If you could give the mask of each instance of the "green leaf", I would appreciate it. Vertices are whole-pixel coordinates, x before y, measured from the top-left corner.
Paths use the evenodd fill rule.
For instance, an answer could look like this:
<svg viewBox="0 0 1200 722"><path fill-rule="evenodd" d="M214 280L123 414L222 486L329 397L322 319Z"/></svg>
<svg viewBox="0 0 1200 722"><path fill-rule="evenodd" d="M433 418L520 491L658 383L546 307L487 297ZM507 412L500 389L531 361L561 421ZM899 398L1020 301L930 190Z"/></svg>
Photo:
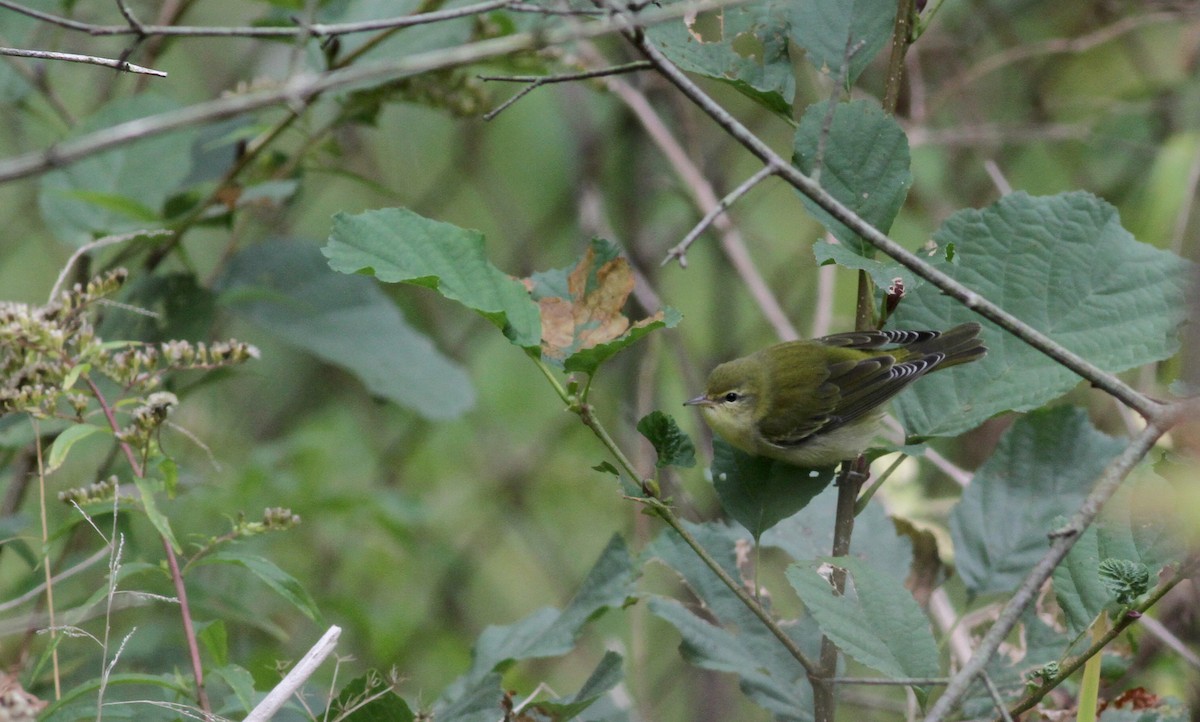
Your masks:
<svg viewBox="0 0 1200 722"><path fill-rule="evenodd" d="M1002 437L994 454L980 467L950 516L950 530L954 545L956 571L972 594L1012 591L1045 553L1048 534L1057 528L1056 520L1074 512L1087 494L1100 471L1123 449L1124 443L1095 430L1084 411L1066 406L1032 413L1017 420Z"/></svg>
<svg viewBox="0 0 1200 722"><path fill-rule="evenodd" d="M65 461L72 447L78 442L97 433L110 433L109 429L91 424L75 424L63 430L55 439L50 448L45 473L49 474L59 468Z"/></svg>
<svg viewBox="0 0 1200 722"><path fill-rule="evenodd" d="M796 44L804 48L810 62L819 70L828 70L831 77L836 79L842 76L848 50L852 50L849 60L845 86L849 87L880 51L890 40L896 15L897 4L889 0L809 0L805 2L788 3L791 35Z"/></svg>
<svg viewBox="0 0 1200 722"><path fill-rule="evenodd" d="M542 608L515 624L506 626L489 626L479 637L474 647L472 669L467 678L478 679L493 671L502 671L517 660L559 656L571 651L585 624L608 609L622 607L634 593L633 583L635 574L628 550L619 536L614 535L572 600L562 612L550 607Z"/></svg>
<svg viewBox="0 0 1200 722"><path fill-rule="evenodd" d="M634 594L635 571L627 547L618 535L614 535L587 576L574 598L562 612L552 607L541 608L512 625L487 627L477 639L472 652L472 668L446 688L435 707L440 719L491 720L481 710L494 717L500 700L499 674L519 660L560 656L572 650L585 624L609 609L623 606Z"/></svg>
<svg viewBox="0 0 1200 722"><path fill-rule="evenodd" d="M501 688L501 674L491 673L474 680L467 677L460 678L445 691L442 697L434 705L432 718L438 720L453 720L457 722L495 722L499 719L498 714L505 694Z"/></svg>
<svg viewBox="0 0 1200 722"><path fill-rule="evenodd" d="M838 647L861 663L891 678L914 677L934 677L940 674L937 646L929 627L929 622L912 596L900 583L854 557L836 557L823 560L848 571L853 580L853 593L836 596L830 583L817 572L819 561L810 561L791 565L786 572L787 578L823 631Z"/></svg>
<svg viewBox="0 0 1200 722"><path fill-rule="evenodd" d="M733 7L721 8L688 16L683 20L656 24L645 31L649 40L681 69L727 83L768 109L789 119L795 92L795 76L789 56L786 16L776 2L757 2Z"/></svg>
<svg viewBox="0 0 1200 722"><path fill-rule="evenodd" d="M673 626L681 636L680 652L685 660L696 667L738 675L741 691L754 702L783 720L811 720L811 689L801 669L789 669L785 661L765 658L762 647L741 635L710 623L688 609L676 600L656 596L649 599L648 607L651 612ZM799 668L799 664L792 660L794 667ZM776 639L774 644L783 649Z"/></svg>
<svg viewBox="0 0 1200 722"><path fill-rule="evenodd" d="M227 664L212 669L215 674L225 681L233 692L240 706L240 711L247 713L252 710L258 701L258 696L255 689L255 682L251 673L244 668L235 664Z"/></svg>
<svg viewBox="0 0 1200 722"><path fill-rule="evenodd" d="M38 717L39 722L74 722L84 718L73 703L86 697L94 698L102 683L110 689L131 686L144 686L162 690L183 698L188 698L195 693L189 685L182 682L181 677L175 674L154 675L137 673L117 673L98 677L94 677L65 692L60 699L56 700L45 709ZM93 706L87 717L96 717L96 711ZM138 693L147 697L147 692L143 690Z"/></svg>
<svg viewBox="0 0 1200 722"><path fill-rule="evenodd" d="M1053 572L1053 587L1057 601L1069 628L1074 634L1080 634L1088 628L1112 598L1098 575L1099 557L1097 529L1093 525L1078 539L1067 556Z"/></svg>
<svg viewBox="0 0 1200 722"><path fill-rule="evenodd" d="M218 619L206 622L200 622L196 624L196 637L204 646L217 665L222 666L228 664L228 638L223 620Z"/></svg>
<svg viewBox="0 0 1200 722"><path fill-rule="evenodd" d="M174 536L168 517L157 507L156 494L165 490L165 484L162 480L144 477L134 477L135 484L138 489L142 506L148 519L162 537L168 541L176 554L182 554L182 549Z"/></svg>
<svg viewBox="0 0 1200 722"><path fill-rule="evenodd" d="M813 255L819 266L835 263L839 266L852 270L862 270L868 273L878 289L887 289L898 278L903 282L906 293L914 290L924 284L924 280L908 269L897 263L863 256L844 245L830 243L823 240L819 240L813 244Z"/></svg>
<svg viewBox="0 0 1200 722"><path fill-rule="evenodd" d="M679 427L672 416L656 410L645 416L639 421L636 428L655 448L657 455L656 468L674 466L688 468L695 465L695 448L690 438Z"/></svg>
<svg viewBox="0 0 1200 722"><path fill-rule="evenodd" d="M887 233L900 209L912 183L908 139L895 119L872 101L857 100L835 105L831 122L827 120L829 101L815 103L806 109L794 137L793 163L807 174L812 174L820 161L820 184L829 193L880 231ZM805 195L800 195L805 207L847 248L862 255L871 255L873 249L845 225L836 220Z"/></svg>
<svg viewBox="0 0 1200 722"><path fill-rule="evenodd" d="M286 600L311 620L323 625L321 614L314 601L309 594L299 582L266 558L238 551L224 551L204 558L198 564L227 564L240 566L249 571L270 588Z"/></svg>
<svg viewBox="0 0 1200 722"><path fill-rule="evenodd" d="M410 722L416 718L406 701L392 691L381 689L382 682L378 674L372 673L352 680L339 691L337 697L330 702L324 719L335 719L341 722ZM353 710L348 714L342 715L348 710Z"/></svg>
<svg viewBox="0 0 1200 722"><path fill-rule="evenodd" d="M394 303L371 280L331 272L314 246L276 241L252 246L231 259L219 284L222 304L298 348L353 372L371 392L433 419L456 418L473 405L475 398L472 383L464 368L438 351L429 338L409 325Z"/></svg>
<svg viewBox="0 0 1200 722"><path fill-rule="evenodd" d="M1108 372L1117 372L1170 357L1179 347L1178 328L1188 307L1185 298L1191 264L1173 254L1136 241L1122 226L1116 208L1088 193L1078 192L1035 198L1019 191L982 210L962 210L949 217L932 239L942 247L955 244L955 261L935 263L936 267ZM897 399L896 410L909 432L920 436L957 434L1000 412L1038 408L1077 385L1080 377L985 320L984 338L990 353L982 360L937 374L935 381L916 384ZM978 317L928 284L903 300L892 320L893 327L943 329Z"/></svg>
<svg viewBox="0 0 1200 722"><path fill-rule="evenodd" d="M571 720L592 706L603 695L623 681L622 658L618 653L608 651L577 693L570 697L552 701L539 702L528 706L527 709L535 710L555 720Z"/></svg>
<svg viewBox="0 0 1200 722"><path fill-rule="evenodd" d="M44 175L40 182L38 201L42 216L56 236L76 246L82 245L97 236L135 231L146 226L146 209L157 213L168 198L180 188L191 171L191 146L197 131L192 127L139 140L83 159ZM73 137L121 123L177 109L176 101L151 93L143 93L133 96L116 98L73 129Z"/></svg>
<svg viewBox="0 0 1200 722"><path fill-rule="evenodd" d="M767 530L802 509L828 485L835 475L836 467L809 469L762 457L753 456L734 448L716 437L713 441L713 458L712 473L713 483L725 511L748 530L756 540Z"/></svg>
<svg viewBox="0 0 1200 722"><path fill-rule="evenodd" d="M521 283L493 266L485 256L483 236L479 233L425 218L406 209L393 208L365 212L357 215L334 214L332 234L323 249L331 267L342 273L368 272L385 283L405 282L427 287L478 312L502 330L513 343L531 351L539 348L541 333L538 309Z"/></svg>
<svg viewBox="0 0 1200 722"><path fill-rule="evenodd" d="M705 612L703 618L673 599L651 596L648 605L651 612L674 626L682 637L681 652L688 662L702 668L731 673L739 677L741 690L754 702L784 720L811 720L812 696L804 671L779 642L672 530L666 530L652 543L647 553L662 560L679 574L687 585L700 599ZM716 524L697 525L684 522L685 527L735 580L740 576L735 564L735 544L746 539L741 532ZM785 631L813 659L819 654L820 632L808 617L785 623Z"/></svg>
<svg viewBox="0 0 1200 722"><path fill-rule="evenodd" d="M1151 579L1150 570L1143 564L1130 560L1111 558L1105 558L1098 566L1099 577L1119 605L1126 606L1134 603L1138 597L1149 592Z"/></svg>
<svg viewBox="0 0 1200 722"><path fill-rule="evenodd" d="M1088 629L1097 616L1106 609L1114 597L1114 591L1108 587L1099 570L1104 562L1125 561L1156 573L1168 565L1181 561L1186 554L1186 542L1180 538L1172 521L1162 510L1178 508L1180 497L1172 485L1156 475L1143 469L1137 478L1127 480L1105 506L1097 522L1087 529L1061 564L1054 570L1053 585L1056 598L1073 635Z"/></svg>
<svg viewBox="0 0 1200 722"><path fill-rule="evenodd" d="M796 561L814 560L827 556L832 548L836 515L837 495L832 489L826 493L818 495L810 504L796 514L784 520L763 535L762 545L782 550ZM896 525L886 514L882 504L874 503L866 506L856 518L850 553L856 558L870 562L874 568L888 572L899 584L904 582L913 563L912 540L897 531Z"/></svg>

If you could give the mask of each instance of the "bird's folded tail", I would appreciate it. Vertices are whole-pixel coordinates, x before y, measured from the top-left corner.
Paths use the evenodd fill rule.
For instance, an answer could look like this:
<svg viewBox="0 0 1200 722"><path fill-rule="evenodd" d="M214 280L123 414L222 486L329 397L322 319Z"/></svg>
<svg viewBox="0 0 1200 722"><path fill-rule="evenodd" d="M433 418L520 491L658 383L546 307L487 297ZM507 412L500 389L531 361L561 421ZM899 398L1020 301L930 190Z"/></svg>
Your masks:
<svg viewBox="0 0 1200 722"><path fill-rule="evenodd" d="M972 321L954 327L929 340L923 340L908 346L906 350L915 355L933 354L938 353L943 354L945 358L936 367L940 369L974 361L986 355L988 349L984 346L979 336L981 325Z"/></svg>

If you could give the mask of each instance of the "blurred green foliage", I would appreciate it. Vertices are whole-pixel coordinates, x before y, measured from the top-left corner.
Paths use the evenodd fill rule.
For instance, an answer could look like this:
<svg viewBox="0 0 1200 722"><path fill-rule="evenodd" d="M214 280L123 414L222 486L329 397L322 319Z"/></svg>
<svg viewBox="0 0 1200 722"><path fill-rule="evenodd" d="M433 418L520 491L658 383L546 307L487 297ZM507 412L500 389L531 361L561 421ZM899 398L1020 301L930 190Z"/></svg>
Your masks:
<svg viewBox="0 0 1200 722"><path fill-rule="evenodd" d="M659 263L698 220L694 181L684 181L623 97L594 80L541 87L486 123L479 114L515 91L474 75L568 72L582 61L566 46L318 99L291 123L279 107L142 141L49 173L0 182L0 300L42 304L71 253L97 234L187 226L177 243L146 237L93 250L69 270L72 282L117 265L132 269L123 304L103 307L98 328L109 338L240 338L259 346L261 358L229 372L180 372L165 383L182 401L157 441L179 467L178 494L157 504L186 552L269 508L287 507L303 521L295 529L239 540L240 572L225 564L196 566L187 577L214 691L233 701L276 684L278 662L298 658L325 629L243 561L264 558L304 588L326 622L342 626L340 683L375 669L400 671L402 694L413 709L431 707L448 685L472 669L472 647L486 628L516 624L547 607L566 609L617 533L640 563L687 553L595 466L610 458L522 351L492 325L512 330L487 307L478 315L425 289L327 272L317 251L335 232L335 220L392 207L481 234L480 256L495 280L572 267L598 237L623 248L638 282L626 312L635 321L671 306L682 315L605 362L589 389L598 416L645 474L655 466L655 448L638 434L636 420L665 408L694 439L708 439L699 419L680 410L713 364L778 339L718 232L709 231L689 250L686 269ZM907 136L912 184L879 219L906 248L922 249L947 218L992 218L1002 210L977 211L1013 189L1042 197L1083 189L1112 205L1133 240L1195 260L1200 218L1195 209L1200 151L1200 76L1194 40L1200 21L1185 9L1119 1L1081 5L991 0L944 4L909 52L905 90L894 122ZM144 79L90 66L10 58L0 69L0 96L9 120L0 130L0 158L15 157L115 121L277 83L291 70L319 71L330 58L381 62L510 32L535 23L527 13L499 13L396 32L348 36L335 47L247 38L148 38L129 59L169 72L168 79ZM740 638L727 656L698 654L697 614L665 596L581 626L579 647L563 659L505 667L504 688L528 693L546 681L565 710L617 678L611 646L621 653L632 720L786 719L794 680L737 678L682 665L679 644L704 670L735 671L773 640ZM803 336L852 327L857 273L817 265L812 248L826 231L785 184L770 179L728 211L764 284ZM785 157L796 144L794 123L835 95L837 72L804 61L804 13L830 3L801 4L787 19L794 29L762 46L766 65L700 81L715 99ZM42 578L29 422L6 417L1 420L0 600L15 598ZM920 462L890 478L858 532L881 566L908 570L910 539L896 536L880 508L924 528L952 562L949 504L961 491L933 465ZM626 78L721 196L762 165L656 77ZM183 25L289 24L288 14L315 11L313 22L344 22L416 11L419 4L345 0L320 3L185 2L168 22ZM117 670L173 679L187 668L176 606L132 602L113 617L115 639L129 633ZM110 463L111 446L89 437L47 481L56 572L92 555L100 541L73 509L52 502L58 490L86 485ZM1158 397L1194 363L1161 338L1188 311L1181 292L1147 321L1156 338L1103 337L1125 378ZM766 534L761 573L788 614L801 605L782 578L787 555L828 551L829 491L796 520ZM2 660L40 698L54 694L33 604L5 615ZM130 38L90 37L0 9L6 44L117 57ZM128 536L121 587L171 596L155 528L141 516L122 516L117 527ZM725 518L712 483L699 469L663 468L658 479L682 516L693 523ZM935 449L971 470L990 454L1010 420L1005 415ZM1142 659L1121 683L1183 695L1194 680L1178 663ZM102 665L97 647L69 638L58 644L66 687L96 678ZM1108 398L1078 387L1069 399L1092 408L1088 436L1130 425ZM855 96L883 97L887 50L851 63ZM1198 438L1184 428L1161 463L1168 482L1193 477ZM103 563L54 587L56 606L72 610L103 585ZM44 0L25 4L89 22L123 24L116 6ZM696 602L672 571L644 563L639 588ZM749 624L747 610L694 582L692 590L723 622ZM1012 269L994 282L1031 307L1060 287L1025 289ZM1082 593L1069 606L1072 632L1080 632L1104 604ZM993 589L968 573L945 583L956 604ZM271 127L280 132L224 187L217 180ZM617 37L583 48L614 64L637 58ZM903 719L903 699L854 698L881 719ZM1050 231L1037 238L1045 255L1013 257L1041 268L1065 240ZM698 526L723 553L736 572L734 534ZM812 648L821 634L807 617L794 636ZM1097 274L1124 268L1109 257L1083 257ZM964 542L955 553L988 554L989 539ZM750 29L781 18L747 13L736 20ZM149 24L160 4L132 2L132 9ZM705 572L691 559L672 564L685 577ZM1025 407L1037 406L1071 386L1068 378ZM679 22L658 39L688 43ZM704 57L684 69L720 76ZM711 462L707 442L697 444L702 467ZM434 287L429 271L405 279ZM1173 629L1195 647L1196 629ZM1026 501L1006 496L1010 516ZM98 634L95 616L78 623ZM152 322L129 306L158 312ZM938 584L951 568L934 564Z"/></svg>

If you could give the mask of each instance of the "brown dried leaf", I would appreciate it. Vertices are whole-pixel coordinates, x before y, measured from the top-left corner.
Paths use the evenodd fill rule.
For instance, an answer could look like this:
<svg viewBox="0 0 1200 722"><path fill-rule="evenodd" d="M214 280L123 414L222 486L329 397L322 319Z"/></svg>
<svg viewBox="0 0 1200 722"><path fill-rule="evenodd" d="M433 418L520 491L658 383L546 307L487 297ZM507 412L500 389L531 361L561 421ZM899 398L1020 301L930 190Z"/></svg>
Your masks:
<svg viewBox="0 0 1200 722"><path fill-rule="evenodd" d="M579 350L590 348L613 340L625 334L630 328L629 319L621 312L634 287L635 279L627 260L620 256L596 268L595 251L590 246L568 277L569 298L545 298L538 300L542 318L543 354L549 357L562 359ZM654 321L655 317L639 321L639 325ZM530 287L532 282L525 280L526 286Z"/></svg>
<svg viewBox="0 0 1200 722"><path fill-rule="evenodd" d="M575 326L573 305L569 300L556 297L549 297L538 300L541 317L543 354L561 359L565 349L570 348L574 342Z"/></svg>

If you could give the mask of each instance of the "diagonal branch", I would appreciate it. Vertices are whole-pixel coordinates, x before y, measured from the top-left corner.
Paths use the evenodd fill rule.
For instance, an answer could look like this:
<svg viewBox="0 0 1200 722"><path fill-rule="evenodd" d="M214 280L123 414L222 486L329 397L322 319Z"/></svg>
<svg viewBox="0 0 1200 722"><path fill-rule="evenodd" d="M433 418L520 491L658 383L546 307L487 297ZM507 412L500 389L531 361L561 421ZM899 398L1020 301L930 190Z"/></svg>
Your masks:
<svg viewBox="0 0 1200 722"><path fill-rule="evenodd" d="M992 658L1015 625L1027 606L1034 601L1038 592L1086 529L1094 520L1104 504L1115 492L1123 480L1183 412L1184 404L1176 404L1159 418L1155 418L1103 471L1089 494L1063 531L1054 535L1049 550L1030 572L1015 593L1008 601L968 662L953 676L944 693L930 710L925 722L937 722L943 719L965 694L969 686Z"/></svg>
<svg viewBox="0 0 1200 722"><path fill-rule="evenodd" d="M832 196L811 178L786 161L698 87L638 31L627 27L623 33L656 67L663 75L729 134L765 163L780 166L777 174L879 250L961 303L1121 401L1148 419L1162 416L1164 408L1162 404L1140 393L1119 378L1071 351L1002 308L923 260L868 223Z"/></svg>
<svg viewBox="0 0 1200 722"><path fill-rule="evenodd" d="M430 71L473 63L517 52L562 44L570 41L613 34L626 24L617 18L604 18L587 24L514 34L449 48L419 53L393 61L357 65L324 73L299 76L285 80L277 87L204 102L181 109L121 123L59 143L47 149L27 153L0 161L0 182L25 177L63 166L94 154L140 139L195 125L223 120L263 108L294 103L327 91L388 82ZM691 3L681 3L643 13L642 22L653 23L679 18L687 14L739 4L746 0L699 0ZM0 0L0 7L12 7L10 0Z"/></svg>

